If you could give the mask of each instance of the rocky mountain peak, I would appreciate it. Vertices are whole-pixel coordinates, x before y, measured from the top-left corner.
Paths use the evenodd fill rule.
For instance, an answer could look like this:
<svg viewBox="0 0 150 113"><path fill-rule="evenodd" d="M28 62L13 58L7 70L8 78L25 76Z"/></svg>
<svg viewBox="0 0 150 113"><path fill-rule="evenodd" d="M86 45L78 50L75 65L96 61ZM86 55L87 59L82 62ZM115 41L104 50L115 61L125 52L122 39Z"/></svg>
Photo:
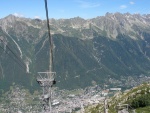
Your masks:
<svg viewBox="0 0 150 113"><path fill-rule="evenodd" d="M128 33L131 38L136 39L139 30L148 30L150 27L150 15L131 14L129 13L122 14L122 13L117 12L115 13L106 13L106 15L105 16L101 16L91 19L85 19L78 17L67 19L53 19L55 18L50 19L51 28L52 34L62 34L66 36L75 37L76 37L78 33L78 36L80 36L80 38L85 38L83 39L90 37L90 40L92 36L93 38L93 33L96 32L100 35L115 39L116 38L118 34L126 34ZM45 32L42 30L46 30L46 21L44 20L30 19L21 17L17 17L13 15L10 15L2 19L0 19L0 24L4 29L8 29L8 27L14 28L14 26L21 26L24 28L23 26L30 26L36 28L41 29L42 32Z"/></svg>
<svg viewBox="0 0 150 113"><path fill-rule="evenodd" d="M11 14L7 16L3 19L10 22L15 22L13 21L17 19L15 18L19 18Z"/></svg>

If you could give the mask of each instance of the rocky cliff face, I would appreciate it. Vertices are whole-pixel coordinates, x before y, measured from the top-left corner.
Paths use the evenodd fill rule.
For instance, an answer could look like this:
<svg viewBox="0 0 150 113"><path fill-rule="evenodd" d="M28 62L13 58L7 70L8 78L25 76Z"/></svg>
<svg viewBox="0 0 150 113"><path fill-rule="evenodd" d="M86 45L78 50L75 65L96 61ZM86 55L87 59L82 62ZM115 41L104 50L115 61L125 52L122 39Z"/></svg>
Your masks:
<svg viewBox="0 0 150 113"><path fill-rule="evenodd" d="M86 20L79 17L68 19L50 19L51 31L54 43L54 67L57 73L57 85L62 88L73 88L84 87L92 84L92 80L99 84L106 82L110 78L115 78L119 80L121 76L138 76L142 74L149 75L150 61L150 52L149 48L150 38L150 15L140 15L138 14L132 15L128 13L125 14L117 13L114 14L108 13L104 16L98 17L91 19ZM1 40L0 43L1 48L0 51L0 80L2 84L1 87L7 87L13 83L21 84L28 87L36 88L36 77L38 71L47 71L49 63L49 46L47 34L47 28L45 20L35 19L21 18L10 15L0 20L0 39L5 40L5 44ZM11 49L19 58L16 58L8 48L9 46ZM22 68L26 71L22 71L20 67L24 67ZM20 66L19 64L15 62L19 62Z"/></svg>

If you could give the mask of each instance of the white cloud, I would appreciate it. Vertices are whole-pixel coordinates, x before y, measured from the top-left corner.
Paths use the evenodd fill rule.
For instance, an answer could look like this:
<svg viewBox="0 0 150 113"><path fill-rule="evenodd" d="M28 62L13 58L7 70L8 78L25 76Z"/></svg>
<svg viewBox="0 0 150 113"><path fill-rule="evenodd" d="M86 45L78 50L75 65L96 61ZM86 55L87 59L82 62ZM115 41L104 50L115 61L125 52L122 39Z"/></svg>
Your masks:
<svg viewBox="0 0 150 113"><path fill-rule="evenodd" d="M40 17L38 16L34 16L35 19L40 19Z"/></svg>
<svg viewBox="0 0 150 113"><path fill-rule="evenodd" d="M12 14L17 17L24 17L24 15L17 13Z"/></svg>
<svg viewBox="0 0 150 113"><path fill-rule="evenodd" d="M131 5L135 4L135 3L131 1L130 3Z"/></svg>
<svg viewBox="0 0 150 113"><path fill-rule="evenodd" d="M99 5L101 4L92 2L80 1L76 1L78 2L80 7L83 8L93 8L101 6Z"/></svg>
<svg viewBox="0 0 150 113"><path fill-rule="evenodd" d="M122 5L121 4L120 9L126 9L128 7L126 5Z"/></svg>

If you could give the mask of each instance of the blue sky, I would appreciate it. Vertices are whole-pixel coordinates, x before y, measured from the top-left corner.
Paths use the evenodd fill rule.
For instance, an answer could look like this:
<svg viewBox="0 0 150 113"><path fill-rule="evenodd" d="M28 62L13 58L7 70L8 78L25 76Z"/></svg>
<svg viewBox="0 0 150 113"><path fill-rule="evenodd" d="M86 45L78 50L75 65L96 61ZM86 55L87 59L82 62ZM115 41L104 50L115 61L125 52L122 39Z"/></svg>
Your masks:
<svg viewBox="0 0 150 113"><path fill-rule="evenodd" d="M112 13L119 12L124 13L128 12L132 14L136 13L145 14L150 14L150 0L47 0L48 4L49 16L49 18L53 18L57 19L62 18L71 18L79 16L80 17L87 19L105 15L108 12ZM45 13L44 0L1 0L0 5L0 18L2 18L10 14L15 14L13 15L29 18L37 18L44 19L46 18Z"/></svg>

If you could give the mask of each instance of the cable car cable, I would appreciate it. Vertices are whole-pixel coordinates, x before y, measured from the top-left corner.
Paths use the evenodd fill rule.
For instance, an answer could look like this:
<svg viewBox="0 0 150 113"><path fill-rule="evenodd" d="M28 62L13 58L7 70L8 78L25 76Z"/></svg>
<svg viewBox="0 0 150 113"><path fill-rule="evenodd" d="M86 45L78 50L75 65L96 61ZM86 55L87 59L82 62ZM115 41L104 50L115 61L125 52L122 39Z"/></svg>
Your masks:
<svg viewBox="0 0 150 113"><path fill-rule="evenodd" d="M23 67L24 65L26 69L26 66L22 60L21 61L20 57L15 54L7 44L5 44L9 51L11 51L11 52L19 61L19 62L23 64ZM5 42L1 39L0 38L1 42L3 42L3 43Z"/></svg>
<svg viewBox="0 0 150 113"><path fill-rule="evenodd" d="M19 60L17 60L13 57L7 52L5 53L7 54L20 66L22 66L20 68L26 71L26 69L17 61ZM4 48L0 46L1 49L5 51L5 49Z"/></svg>
<svg viewBox="0 0 150 113"><path fill-rule="evenodd" d="M47 0L45 0L45 11L46 11L46 18L47 18L47 28L48 28L49 43L50 43L50 54L52 55L50 56L51 57L50 63L51 63L52 68L50 69L51 71L55 68L53 67L53 43L52 43L52 37L50 32L49 17L48 17L48 7L47 7ZM51 69L52 69L52 70Z"/></svg>

